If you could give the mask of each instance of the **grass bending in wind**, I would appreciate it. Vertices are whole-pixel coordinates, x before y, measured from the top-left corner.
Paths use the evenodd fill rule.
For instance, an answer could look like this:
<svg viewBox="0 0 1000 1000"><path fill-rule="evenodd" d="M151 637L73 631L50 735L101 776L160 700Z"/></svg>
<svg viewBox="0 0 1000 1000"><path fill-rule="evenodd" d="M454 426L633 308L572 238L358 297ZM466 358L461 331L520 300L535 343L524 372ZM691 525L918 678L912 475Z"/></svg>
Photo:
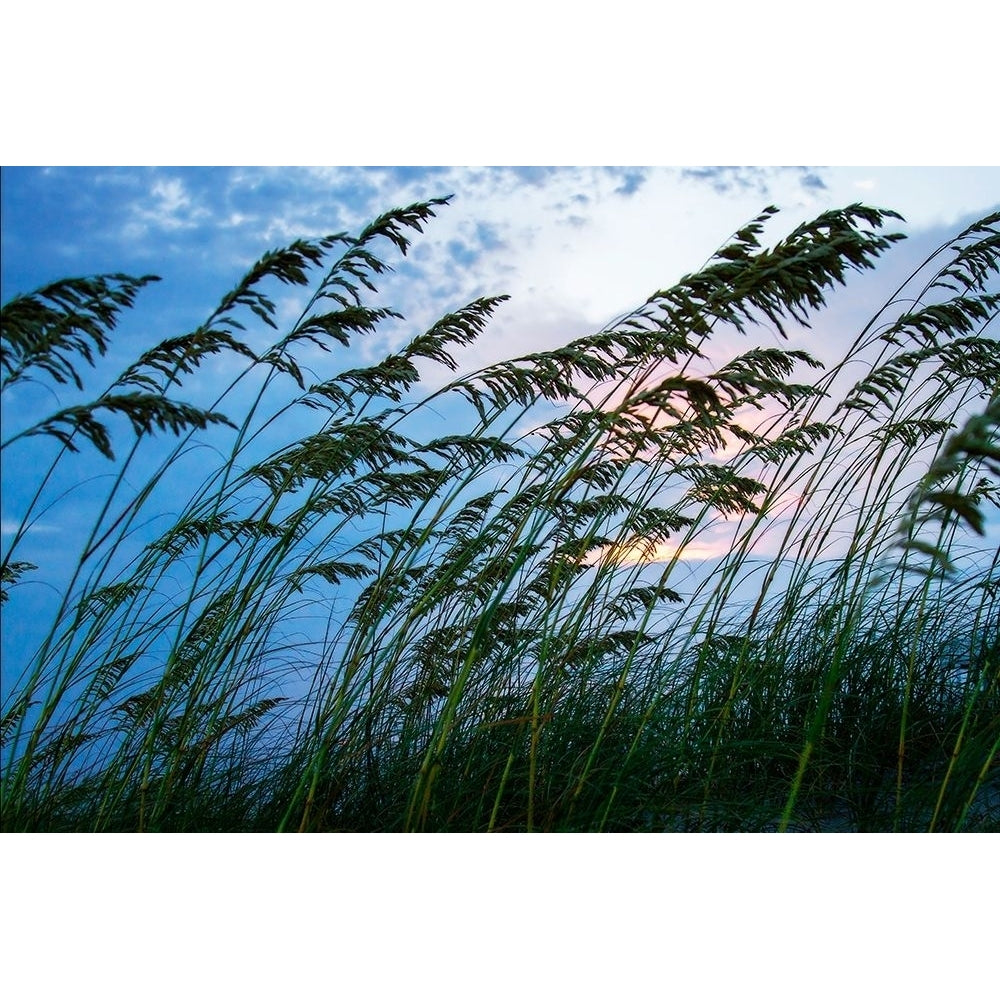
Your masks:
<svg viewBox="0 0 1000 1000"><path fill-rule="evenodd" d="M40 605L35 581L53 580L36 646L3 667L2 821L4 830L996 830L1000 709L999 557L967 545L998 498L1000 353L989 328L998 311L999 215L989 216L940 247L872 317L840 361L827 370L804 350L768 346L802 325L853 272L872 268L901 236L882 231L896 214L859 205L824 214L768 248L760 240L772 208L739 231L704 267L592 336L463 375L453 354L480 336L504 296L474 300L371 366L345 369L337 355L403 318L378 302L378 280L442 204L440 199L386 213L356 236L341 233L265 254L199 329L154 346L96 392L84 384L107 370L114 326L152 278L117 274L61 281L6 303L2 315L2 392L13 394L33 380L84 400L19 426L2 444L5 466L36 485L3 549L3 614L9 623ZM74 498L66 471L97 454L112 475L83 477L92 518L61 566L44 565L32 531ZM291 329L279 331L271 290L282 283L311 291ZM733 537L722 556L691 576L688 559L721 526ZM230 384L198 406L176 395L205 388L207 363L232 374ZM743 334L748 349L719 364L717 343ZM427 366L449 370L447 385L420 392Z"/></svg>

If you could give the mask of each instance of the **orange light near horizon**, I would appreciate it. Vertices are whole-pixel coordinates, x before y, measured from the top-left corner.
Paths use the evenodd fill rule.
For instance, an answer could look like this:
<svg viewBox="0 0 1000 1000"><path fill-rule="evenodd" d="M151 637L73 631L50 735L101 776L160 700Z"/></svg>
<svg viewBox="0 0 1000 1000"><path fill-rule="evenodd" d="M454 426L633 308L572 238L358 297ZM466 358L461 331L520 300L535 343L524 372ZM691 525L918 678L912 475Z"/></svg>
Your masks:
<svg viewBox="0 0 1000 1000"><path fill-rule="evenodd" d="M602 547L587 557L587 561L589 565L606 564L613 564L626 567L630 566L668 563L675 560L684 561L699 561L723 557L732 547L731 539L693 541L680 545L668 543L645 544L641 541Z"/></svg>

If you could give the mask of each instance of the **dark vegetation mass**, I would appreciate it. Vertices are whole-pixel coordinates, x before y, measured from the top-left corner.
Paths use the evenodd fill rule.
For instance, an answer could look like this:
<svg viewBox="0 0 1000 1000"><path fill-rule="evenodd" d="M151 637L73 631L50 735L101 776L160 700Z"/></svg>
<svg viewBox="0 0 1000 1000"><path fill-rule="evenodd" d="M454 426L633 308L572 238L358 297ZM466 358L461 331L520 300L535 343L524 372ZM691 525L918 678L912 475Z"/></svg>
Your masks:
<svg viewBox="0 0 1000 1000"><path fill-rule="evenodd" d="M160 342L114 376L112 331L154 278L114 274L58 281L3 306L1 371L6 399L49 401L3 439L4 478L32 484L2 557L4 627L30 632L31 646L3 664L2 829L7 831L553 831L997 830L1000 819L1000 568L983 534L1000 494L1000 352L990 326L997 316L1000 213L965 229L921 265L829 367L784 344L853 272L869 269L902 237L882 231L895 213L857 205L824 214L768 248L760 239L773 208L745 227L701 269L594 335L464 375L453 355L482 333L504 297L477 299L372 365L347 369L337 360L360 339L397 329L402 317L378 300L379 279L444 201L390 211L359 233L301 241L263 256L198 330ZM34 525L73 509L73 537L39 556ZM304 288L300 319L281 331L272 297L281 284ZM733 541L715 560L696 562L697 542L725 523ZM728 360L717 355L739 333L745 346Z"/></svg>

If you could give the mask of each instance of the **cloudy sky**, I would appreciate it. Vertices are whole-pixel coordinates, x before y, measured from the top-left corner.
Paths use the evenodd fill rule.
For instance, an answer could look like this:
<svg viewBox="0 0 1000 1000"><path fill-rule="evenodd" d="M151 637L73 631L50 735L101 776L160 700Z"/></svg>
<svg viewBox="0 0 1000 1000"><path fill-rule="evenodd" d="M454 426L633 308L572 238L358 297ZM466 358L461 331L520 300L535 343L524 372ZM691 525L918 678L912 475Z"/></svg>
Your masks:
<svg viewBox="0 0 1000 1000"><path fill-rule="evenodd" d="M901 212L907 240L892 250L874 276L860 275L831 297L831 310L797 344L831 360L857 331L848 318L888 294L920 259L964 225L1000 204L1000 168L703 167L295 168L5 168L2 187L3 300L67 275L116 271L159 274L163 281L142 291L135 314L123 328L129 351L194 328L259 255L300 237L354 231L387 209L434 197L452 197L384 282L381 299L406 317L360 347L369 361L423 330L443 314L481 295L510 294L483 338L461 358L467 367L561 344L594 331L705 262L730 235L771 203L781 210L765 232L771 240L824 210L860 201ZM301 292L284 288L276 293L280 317L291 320L302 304Z"/></svg>
<svg viewBox="0 0 1000 1000"><path fill-rule="evenodd" d="M164 280L145 289L116 337L118 370L155 342L194 329L262 252L304 237L359 229L384 210L435 197L450 197L403 260L387 248L395 269L381 284L380 304L390 305L405 316L357 346L358 362L373 362L449 312L482 295L510 294L484 335L459 358L464 369L562 344L600 328L703 264L720 245L770 203L781 209L764 234L770 241L824 210L860 201L901 212L907 240L892 249L875 272L852 276L808 329L792 330L791 343L829 362L836 361L867 319L922 259L961 228L1000 204L1000 168L797 167L752 167L248 168L5 168L2 183L3 300L63 276L116 271L159 274ZM3 533L9 539L28 496L16 466L24 457L4 460ZM7 433L51 405L52 397L19 393L3 402ZM689 558L726 551L730 530L719 524L688 549ZM303 291L282 286L275 290L279 321L294 322L304 302ZM442 370L430 371L430 385L443 378Z"/></svg>
<svg viewBox="0 0 1000 1000"><path fill-rule="evenodd" d="M818 212L859 200L904 214L910 247L896 255L914 259L924 245L1000 203L1000 168L699 167L679 168L389 168L7 168L2 183L4 299L64 275L117 270L162 275L164 283L143 293L148 312L158 315L164 333L194 325L260 253L304 236L355 230L386 209L432 197L453 196L388 284L385 291L413 326L426 326L444 312L483 294L511 294L474 361L556 344L595 329L701 265L733 232L771 203L782 210L767 232L774 238ZM298 299L289 294L285 305L290 315Z"/></svg>

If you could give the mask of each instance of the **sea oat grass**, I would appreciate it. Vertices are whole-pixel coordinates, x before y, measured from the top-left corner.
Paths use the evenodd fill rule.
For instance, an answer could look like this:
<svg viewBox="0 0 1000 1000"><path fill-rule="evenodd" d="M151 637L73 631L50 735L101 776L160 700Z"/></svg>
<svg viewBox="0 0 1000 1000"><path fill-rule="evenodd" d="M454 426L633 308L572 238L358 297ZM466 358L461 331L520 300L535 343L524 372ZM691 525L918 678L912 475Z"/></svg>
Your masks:
<svg viewBox="0 0 1000 1000"><path fill-rule="evenodd" d="M112 330L152 279L112 275L58 282L3 306L1 363L5 401L30 379L77 392L70 404L14 422L2 445L5 470L35 477L36 488L2 554L4 622L34 620L30 638L3 667L2 823L5 830L573 831L982 830L998 828L1000 713L1000 573L997 554L967 544L986 530L988 505L998 505L1000 356L995 337L1000 215L989 216L943 245L877 310L837 362L825 368L806 351L754 344L805 323L852 271L870 269L901 237L881 230L896 215L856 204L801 226L770 248L760 242L772 208L743 228L705 266L592 336L468 373L454 354L481 334L505 297L478 298L372 365L358 367L354 343L390 330L400 314L376 302L379 278L446 200L390 211L361 232L300 241L262 256L199 329L155 344L117 376L105 365ZM33 545L33 527L79 496L94 519L55 565ZM276 283L312 290L298 320L281 332L271 295ZM696 562L703 541L726 526L733 540L718 559ZM205 393L204 363L224 358L230 381ZM111 472L108 477L71 472L88 452ZM715 346L736 330L748 347L726 359ZM431 392L420 389L428 365L452 379ZM40 448L48 465L27 464L25 448Z"/></svg>

